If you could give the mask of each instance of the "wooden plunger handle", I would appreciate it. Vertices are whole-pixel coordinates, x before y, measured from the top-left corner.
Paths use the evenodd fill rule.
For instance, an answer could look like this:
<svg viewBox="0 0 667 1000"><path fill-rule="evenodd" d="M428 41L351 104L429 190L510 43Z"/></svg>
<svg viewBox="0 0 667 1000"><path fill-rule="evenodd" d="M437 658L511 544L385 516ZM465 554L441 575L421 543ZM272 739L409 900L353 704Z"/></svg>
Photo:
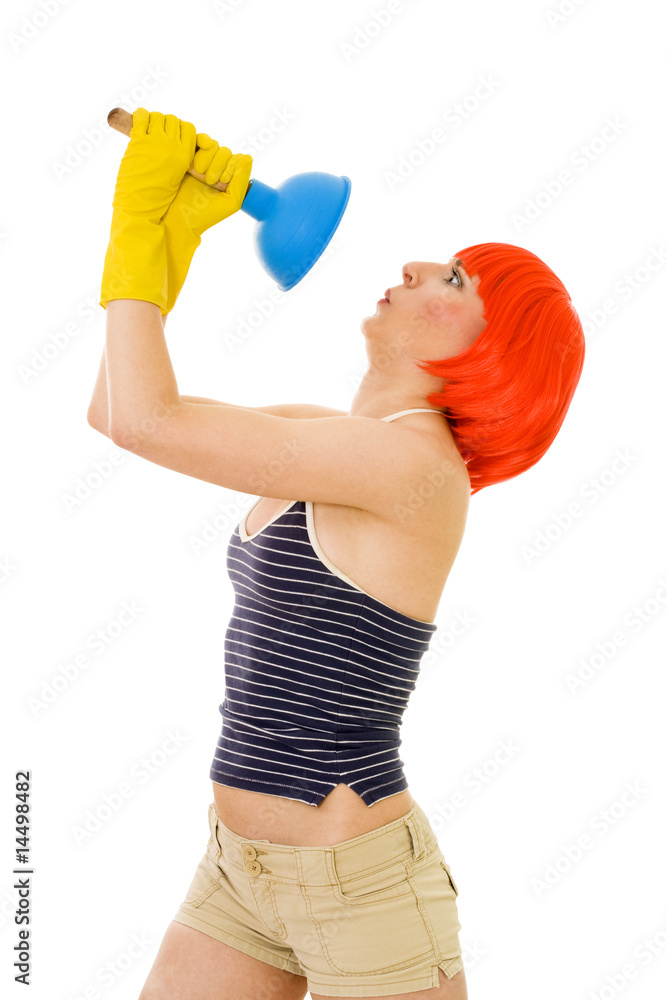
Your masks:
<svg viewBox="0 0 667 1000"><path fill-rule="evenodd" d="M133 115L124 109L118 107L111 110L107 117L107 122L112 128L129 137L133 123ZM200 181L206 184L205 175L197 172L190 165L187 172ZM214 185L209 185L223 192L227 190L227 183L222 183L219 181ZM253 181L249 182L248 191L250 187Z"/></svg>

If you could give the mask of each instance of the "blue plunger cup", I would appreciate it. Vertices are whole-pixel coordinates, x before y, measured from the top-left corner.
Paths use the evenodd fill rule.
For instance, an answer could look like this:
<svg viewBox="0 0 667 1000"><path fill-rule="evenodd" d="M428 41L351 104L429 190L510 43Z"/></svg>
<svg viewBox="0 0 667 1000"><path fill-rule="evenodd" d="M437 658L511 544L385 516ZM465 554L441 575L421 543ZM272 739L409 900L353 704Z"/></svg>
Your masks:
<svg viewBox="0 0 667 1000"><path fill-rule="evenodd" d="M255 251L263 267L284 292L291 289L305 276L322 254L340 223L349 199L351 183L348 177L319 172L307 172L294 175L275 188L253 178L240 210L257 220L254 236Z"/></svg>

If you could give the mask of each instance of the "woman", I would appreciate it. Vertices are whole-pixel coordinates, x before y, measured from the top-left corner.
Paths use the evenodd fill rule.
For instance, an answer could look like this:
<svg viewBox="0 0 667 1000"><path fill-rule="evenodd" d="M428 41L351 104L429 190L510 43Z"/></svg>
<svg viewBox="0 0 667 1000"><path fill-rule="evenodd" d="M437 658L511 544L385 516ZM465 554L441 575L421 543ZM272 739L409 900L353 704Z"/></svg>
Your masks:
<svg viewBox="0 0 667 1000"><path fill-rule="evenodd" d="M470 246L445 263L410 262L362 326L369 366L347 412L306 404L247 407L179 394L160 319L173 307L202 232L241 207L251 164L177 118L136 109L130 141L119 172L100 303L107 309L107 346L87 418L117 444L157 464L233 490L263 494L231 535L226 561L236 600L225 638L225 699L221 705L222 731L213 755L208 846L180 908L166 933L139 1000L279 998L384 997L465 1000L467 992L458 936L457 887L427 818L410 793L398 752L400 723L430 639L442 591L461 543L471 494L530 468L547 451L563 421L582 370L584 335L569 295L554 273L531 252L501 242ZM193 160L209 183L230 182L224 195L185 174Z"/></svg>

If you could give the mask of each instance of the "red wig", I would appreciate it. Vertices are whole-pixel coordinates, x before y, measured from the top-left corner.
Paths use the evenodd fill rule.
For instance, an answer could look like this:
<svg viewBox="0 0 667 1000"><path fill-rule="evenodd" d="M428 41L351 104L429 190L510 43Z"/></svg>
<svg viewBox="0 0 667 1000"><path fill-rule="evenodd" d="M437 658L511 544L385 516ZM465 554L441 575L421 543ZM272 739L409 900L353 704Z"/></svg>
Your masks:
<svg viewBox="0 0 667 1000"><path fill-rule="evenodd" d="M484 304L486 325L469 348L452 358L418 362L419 368L445 380L441 391L428 394L428 403L444 410L459 451L467 466L473 495L484 487L512 478L535 465L551 445L561 427L581 374L586 347L582 325L564 284L539 257L524 249L507 243L485 243L471 246L457 253L470 277L479 275L478 293Z"/></svg>

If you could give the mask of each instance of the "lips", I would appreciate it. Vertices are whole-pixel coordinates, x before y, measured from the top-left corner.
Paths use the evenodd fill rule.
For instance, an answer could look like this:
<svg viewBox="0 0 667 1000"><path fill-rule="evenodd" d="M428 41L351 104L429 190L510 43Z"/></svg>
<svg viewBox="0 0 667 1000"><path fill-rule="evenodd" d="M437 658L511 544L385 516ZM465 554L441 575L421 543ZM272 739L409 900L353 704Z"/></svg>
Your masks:
<svg viewBox="0 0 667 1000"><path fill-rule="evenodd" d="M391 295L390 289L387 289L385 293L385 297L389 303L390 300L390 293Z"/></svg>

